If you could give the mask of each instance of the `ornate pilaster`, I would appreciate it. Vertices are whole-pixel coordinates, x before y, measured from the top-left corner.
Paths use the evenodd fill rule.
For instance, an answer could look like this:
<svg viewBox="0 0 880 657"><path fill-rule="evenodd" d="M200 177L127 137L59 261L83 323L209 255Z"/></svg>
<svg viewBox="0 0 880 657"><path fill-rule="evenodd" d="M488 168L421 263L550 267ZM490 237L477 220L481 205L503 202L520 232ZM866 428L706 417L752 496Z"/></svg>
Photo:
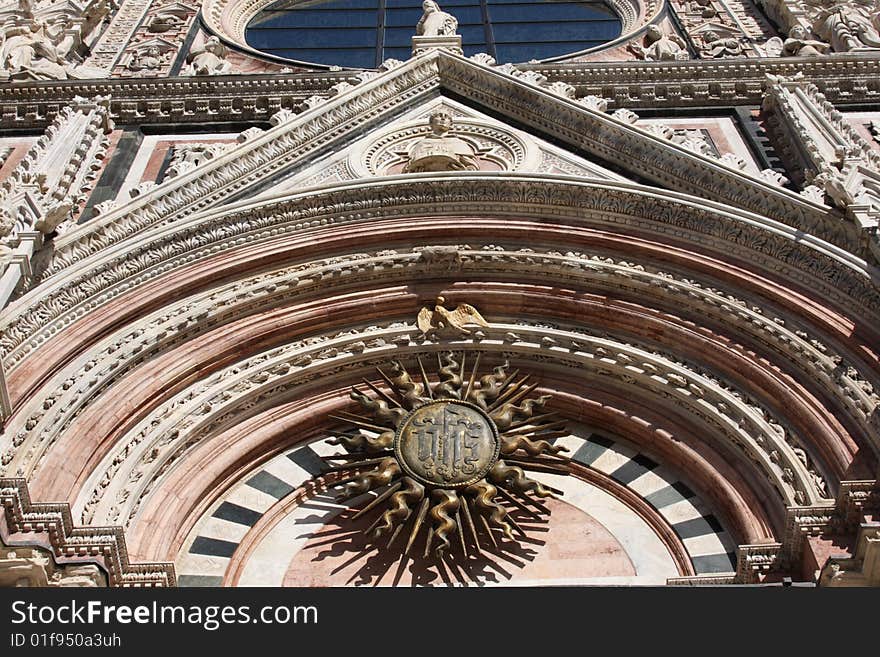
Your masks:
<svg viewBox="0 0 880 657"><path fill-rule="evenodd" d="M126 46L140 23L153 3L153 0L121 0L119 7L108 27L93 47L91 54L86 61L87 65L104 70L109 72L123 53Z"/></svg>
<svg viewBox="0 0 880 657"><path fill-rule="evenodd" d="M0 187L0 296L0 306L8 300L18 286L31 277L30 259L41 246L44 237L72 224L80 203L84 200L94 183L100 160L104 157L108 144L105 134L112 130L113 124L109 117L109 97L89 99L77 97L72 104L62 110Z"/></svg>
<svg viewBox="0 0 880 657"><path fill-rule="evenodd" d="M861 231L863 248L876 260L880 258L877 237L878 220L880 220L880 155L853 127L814 85L798 77L788 79L768 76L768 86L763 108L769 115L769 124L789 162L798 181L804 185L803 194L808 197L827 198L856 224Z"/></svg>

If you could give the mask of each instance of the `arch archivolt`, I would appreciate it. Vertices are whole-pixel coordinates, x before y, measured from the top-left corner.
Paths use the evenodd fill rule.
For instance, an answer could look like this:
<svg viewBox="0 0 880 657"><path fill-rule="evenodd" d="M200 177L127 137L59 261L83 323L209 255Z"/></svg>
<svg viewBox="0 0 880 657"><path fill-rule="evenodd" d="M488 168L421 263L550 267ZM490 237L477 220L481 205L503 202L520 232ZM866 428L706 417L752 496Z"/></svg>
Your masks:
<svg viewBox="0 0 880 657"><path fill-rule="evenodd" d="M629 183L605 181L590 182L566 177L504 173L474 175L405 176L343 185L208 213L149 229L121 244L71 266L7 309L0 323L0 344L6 368L14 370L22 358L80 317L137 286L145 285L161 276L246 245L255 252L283 236L301 236L300 241L314 240L319 230L348 225L348 233L383 220L483 216L554 221L572 228L587 227L653 237L662 242L685 242L707 252L748 263L763 262L762 269L806 290L814 291L850 314L855 308L866 321L880 318L880 293L871 279L876 273L862 261L833 246L774 221L704 200ZM500 236L512 228L509 221L494 226Z"/></svg>
<svg viewBox="0 0 880 657"><path fill-rule="evenodd" d="M31 477L37 475L43 458L79 418L118 382L163 355L173 359L174 352L229 324L272 311L293 296L308 309L328 288L360 290L398 285L435 273L437 253L454 254L451 277L540 282L634 301L644 307L665 310L662 323L683 326L688 340L697 333L686 324L700 317L699 326L717 326L711 339L717 352L683 354L672 338L650 347L692 363L700 359L742 391L744 399L767 397L775 399L777 416L792 393L786 391L786 372L800 380L814 381L830 402L845 410L852 424L870 441L872 409L877 405L871 384L852 368L844 371L839 363L856 361L852 353L838 351L835 342L765 301L763 307L719 289L717 279L707 283L602 253L565 252L493 245L472 248L467 245L422 246L339 256L291 266L230 282L175 302L122 327L78 354L68 354L53 379L35 382L43 388L28 390L28 401L8 426L13 442L2 453L5 471ZM802 462L818 457L832 482L843 477L854 448L840 450L830 438L824 445L813 439ZM746 383L755 358L747 354L756 345L779 370L771 375L778 392L767 396L765 389ZM616 330L634 334L642 318L620 307L614 311L622 319ZM812 407L809 417L822 416L822 404L805 391L794 404ZM777 432L794 434L811 431L802 424L793 429L790 422L776 420ZM165 377L166 390L178 388L192 373L185 369L176 379ZM122 427L105 424L91 427L97 433L119 431ZM716 332L720 328L741 343L729 345ZM833 423L827 417L819 420L834 434ZM391 305L389 312L397 314L401 309Z"/></svg>

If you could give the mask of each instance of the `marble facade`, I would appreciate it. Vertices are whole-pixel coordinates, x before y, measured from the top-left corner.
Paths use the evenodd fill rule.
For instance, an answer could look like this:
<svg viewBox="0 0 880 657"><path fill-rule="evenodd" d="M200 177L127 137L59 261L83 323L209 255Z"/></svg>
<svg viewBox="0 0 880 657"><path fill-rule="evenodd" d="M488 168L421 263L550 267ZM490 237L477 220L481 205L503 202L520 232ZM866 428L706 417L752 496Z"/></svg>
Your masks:
<svg viewBox="0 0 880 657"><path fill-rule="evenodd" d="M367 71L278 62L247 45L244 26L269 0L72 2L35 1L7 36L18 49L0 61L0 573L3 586L119 586L585 584L774 584L786 578L819 586L876 586L880 458L880 88L877 1L784 3L767 0L613 0L624 30L618 40L568 58L512 64L463 53L454 28L416 35L413 57ZM541 476L565 492L530 545L493 556L456 555L448 566L376 551L347 566L358 545L333 538L364 527L327 490L334 480L320 469L330 433L346 427L329 416L354 410L348 390L363 378L382 388L375 368L397 358L408 366L450 351L479 356L488 367L507 362L534 378L569 425L570 477ZM419 332L418 311L440 297L476 307L489 325L470 332ZM435 156L430 139L446 144L444 165L416 166ZM432 132L430 116L449 116L449 133Z"/></svg>

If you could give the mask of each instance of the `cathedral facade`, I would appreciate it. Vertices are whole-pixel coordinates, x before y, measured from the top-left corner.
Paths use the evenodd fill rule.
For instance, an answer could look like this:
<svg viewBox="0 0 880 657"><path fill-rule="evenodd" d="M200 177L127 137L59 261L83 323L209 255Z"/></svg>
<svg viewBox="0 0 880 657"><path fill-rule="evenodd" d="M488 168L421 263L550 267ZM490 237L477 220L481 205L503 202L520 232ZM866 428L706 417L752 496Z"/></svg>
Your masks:
<svg viewBox="0 0 880 657"><path fill-rule="evenodd" d="M880 0L611 0L603 1L424 0L7 0L0 9L0 580L4 586L703 585L803 583L818 586L880 586Z"/></svg>

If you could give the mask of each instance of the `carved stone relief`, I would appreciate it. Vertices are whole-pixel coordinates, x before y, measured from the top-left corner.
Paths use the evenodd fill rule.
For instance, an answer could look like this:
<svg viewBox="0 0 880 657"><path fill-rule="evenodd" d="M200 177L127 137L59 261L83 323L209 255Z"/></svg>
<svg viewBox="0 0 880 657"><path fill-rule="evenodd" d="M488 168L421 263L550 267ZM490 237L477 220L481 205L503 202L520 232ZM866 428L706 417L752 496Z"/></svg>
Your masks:
<svg viewBox="0 0 880 657"><path fill-rule="evenodd" d="M15 547L7 547L0 545L0 587L107 587L106 577L97 566L90 564L58 566L48 552L37 548Z"/></svg>
<svg viewBox="0 0 880 657"><path fill-rule="evenodd" d="M812 44L815 49L821 51L829 48L835 52L854 52L880 49L880 0L761 0L762 4L769 16L784 28L790 38L809 43L819 39L819 44ZM804 55L813 55L808 50Z"/></svg>
<svg viewBox="0 0 880 657"><path fill-rule="evenodd" d="M107 71L85 65L82 54L91 42L94 33L98 32L110 8L105 0L87 0L81 8L72 4L27 0L20 0L18 6L0 12L2 43L0 47L0 81L58 80L106 77Z"/></svg>
<svg viewBox="0 0 880 657"><path fill-rule="evenodd" d="M230 148L227 144L206 142L207 143L187 143L175 144L172 148L172 154L165 175L165 179L176 177L199 166L225 152Z"/></svg>
<svg viewBox="0 0 880 657"><path fill-rule="evenodd" d="M639 59L654 61L686 60L690 58L685 41L673 32L664 31L660 26L652 25L648 29L642 43L636 42L628 47Z"/></svg>
<svg viewBox="0 0 880 657"><path fill-rule="evenodd" d="M441 111L448 114L454 126L454 134L472 154L468 156L471 163L467 168L495 171L514 171L534 166L540 157L536 144L525 136L506 129L499 124L461 115L451 108L431 111ZM425 118L420 118L415 121L396 125L380 132L368 146L350 160L350 165L357 175L365 176L387 175L404 171L412 171L412 154L421 144L426 144L432 130Z"/></svg>
<svg viewBox="0 0 880 657"><path fill-rule="evenodd" d="M752 0L670 0L670 4L686 34L701 58L713 59L747 57L760 57L766 55L763 44L776 36L776 32L770 23Z"/></svg>
<svg viewBox="0 0 880 657"><path fill-rule="evenodd" d="M124 51L115 63L113 70L114 77L156 77L168 75L182 45L187 40L187 35L198 12L198 7L179 2L169 2L160 0L149 3L140 25L127 40ZM128 6L124 3L120 11L120 18Z"/></svg>
<svg viewBox="0 0 880 657"><path fill-rule="evenodd" d="M223 75L232 72L232 64L226 59L229 52L228 48L215 36L209 36L203 45L193 49L187 57L188 65L182 70L182 75L193 76L200 76Z"/></svg>

